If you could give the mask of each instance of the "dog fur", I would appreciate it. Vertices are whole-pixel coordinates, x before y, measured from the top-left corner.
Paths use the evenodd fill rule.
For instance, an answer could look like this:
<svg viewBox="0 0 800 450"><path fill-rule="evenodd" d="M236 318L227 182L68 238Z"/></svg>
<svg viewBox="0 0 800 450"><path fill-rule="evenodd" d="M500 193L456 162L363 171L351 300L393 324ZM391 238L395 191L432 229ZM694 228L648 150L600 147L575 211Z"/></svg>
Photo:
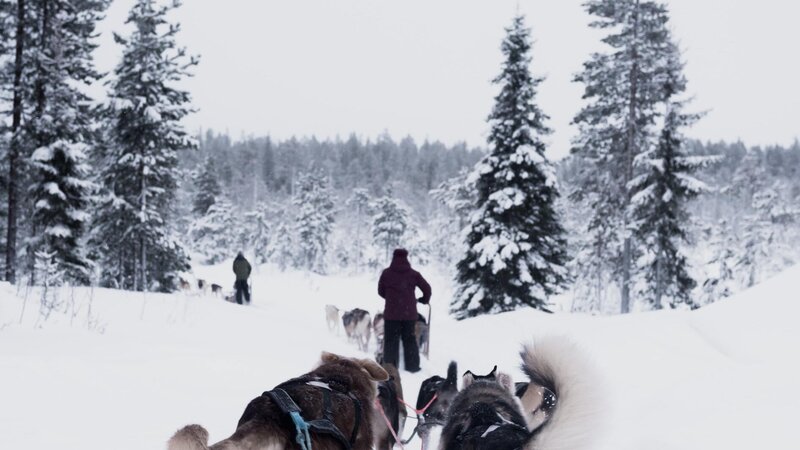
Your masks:
<svg viewBox="0 0 800 450"><path fill-rule="evenodd" d="M552 336L539 339L523 347L521 353L523 370L530 379L530 384L523 394L521 400L526 418L532 431L532 438L525 448L529 450L581 450L590 448L597 438L598 432L602 429L604 382L587 355L568 338Z"/></svg>
<svg viewBox="0 0 800 450"><path fill-rule="evenodd" d="M351 340L356 342L361 351L367 351L371 334L372 322L369 312L359 308L343 313L342 320L347 337Z"/></svg>
<svg viewBox="0 0 800 450"><path fill-rule="evenodd" d="M498 373L496 367L486 376L475 376L471 371L467 371L462 378L463 388L454 400L447 414L447 422L442 432L439 450L509 450L520 449L530 436L520 402L513 394L515 385L508 374Z"/></svg>
<svg viewBox="0 0 800 450"><path fill-rule="evenodd" d="M335 306L329 304L325 306L326 320L329 331L331 332L335 331L337 335L340 333L339 316L339 309Z"/></svg>
<svg viewBox="0 0 800 450"><path fill-rule="evenodd" d="M181 291L187 292L191 290L191 286L189 282L181 276L179 279L179 287Z"/></svg>
<svg viewBox="0 0 800 450"><path fill-rule="evenodd" d="M420 349L420 353L427 357L429 353L429 326L424 317L420 314L418 314L418 319L415 324L415 333L417 341L418 347Z"/></svg>
<svg viewBox="0 0 800 450"><path fill-rule="evenodd" d="M208 289L209 285L207 281L203 279L198 279L197 282L198 289L201 293L206 294Z"/></svg>
<svg viewBox="0 0 800 450"><path fill-rule="evenodd" d="M422 419L418 431L423 444L423 448L429 448L428 443L430 436L431 426L442 426L445 422L447 412L453 400L458 395L457 365L454 360L448 365L447 377L443 378L437 375L430 377L422 382L418 395L415 409L419 410L430 404L422 416ZM430 402L436 395L436 399L431 403Z"/></svg>
<svg viewBox="0 0 800 450"><path fill-rule="evenodd" d="M377 313L373 320L373 331L375 336L377 347L375 355L376 362L383 363L383 358L385 331L384 317L383 313Z"/></svg>
<svg viewBox="0 0 800 450"><path fill-rule="evenodd" d="M356 396L361 404L362 418L353 450L370 450L374 442L373 429L377 419L373 403L377 394L377 382L388 380L389 374L372 360L348 358L324 352L318 367L290 384L282 385L302 410L303 417L308 420L321 418L323 414L322 388L307 384L306 380L326 383L331 386L337 386L336 392L349 392ZM168 450L274 450L294 448L296 432L291 419L265 394L251 401L240 418L235 432L230 437L211 446L207 445L208 433L201 425L189 425L179 430L168 442ZM330 394L335 424L347 438L355 425L355 410L352 400L345 395ZM331 436L311 433L312 445L315 450L341 450L341 443Z"/></svg>
<svg viewBox="0 0 800 450"><path fill-rule="evenodd" d="M212 283L211 286L211 290L212 294L219 295L223 294L222 293L222 286L215 283Z"/></svg>
<svg viewBox="0 0 800 450"><path fill-rule="evenodd" d="M378 399L385 415L398 437L402 437L405 422L407 417L405 406L400 403L399 399L403 398L403 391L399 372L395 366L391 364L382 364L381 366L386 370L389 375L389 379L378 383ZM374 430L375 440L375 448L378 450L392 450L395 444L395 440L383 417L379 417L375 423L376 426Z"/></svg>

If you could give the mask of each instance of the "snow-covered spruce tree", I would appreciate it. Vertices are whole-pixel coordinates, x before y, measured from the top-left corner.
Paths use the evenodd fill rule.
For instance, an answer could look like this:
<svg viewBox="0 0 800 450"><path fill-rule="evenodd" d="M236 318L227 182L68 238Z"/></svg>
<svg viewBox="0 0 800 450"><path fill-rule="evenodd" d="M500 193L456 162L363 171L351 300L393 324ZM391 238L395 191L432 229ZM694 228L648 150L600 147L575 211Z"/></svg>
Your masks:
<svg viewBox="0 0 800 450"><path fill-rule="evenodd" d="M296 184L294 197L292 201L296 208L296 220L295 224L300 268L318 273L325 273L325 256L334 221L334 205L332 195L329 188L329 180L319 169L308 173L301 173Z"/></svg>
<svg viewBox="0 0 800 450"><path fill-rule="evenodd" d="M193 207L192 212L199 216L205 215L210 207L214 204L216 200L222 193L217 174L214 161L208 156L203 163L201 170L195 182L196 188L196 193L193 202Z"/></svg>
<svg viewBox="0 0 800 450"><path fill-rule="evenodd" d="M19 212L26 196L20 196L20 188L27 179L27 166L22 163L29 154L29 145L25 144L22 119L30 109L29 103L32 87L30 74L32 65L28 53L35 43L36 21L29 4L24 1L12 1L5 0L1 3L2 9L2 54L0 73L0 88L7 93L10 103L9 107L10 119L0 121L0 132L6 137L7 151L4 159L7 166L6 186L7 206L5 237L5 280L13 284L17 280L19 221Z"/></svg>
<svg viewBox="0 0 800 450"><path fill-rule="evenodd" d="M373 213L372 224L372 233L374 246L383 251L385 264L390 263L390 256L392 251L396 248L400 247L409 226L409 213L407 208L399 201L391 197L391 192L385 196L377 199L372 206Z"/></svg>
<svg viewBox="0 0 800 450"><path fill-rule="evenodd" d="M643 152L635 161L635 165L642 172L628 184L633 193L631 204L637 242L641 243L643 251L637 270L641 272L645 281L640 297L653 309L660 309L668 305L673 308L683 304L695 309L699 305L691 298L691 291L697 284L689 274L686 257L681 252L679 246L689 242L687 202L706 189L705 184L692 176L696 171L714 161L716 157L688 156L684 147L682 129L692 124L699 116L682 112L685 102L679 99L686 89L686 81L682 74L683 67L678 49L674 48L667 61L668 67L663 84L665 105L662 129L657 145Z"/></svg>
<svg viewBox="0 0 800 450"><path fill-rule="evenodd" d="M634 163L639 155L652 147L657 139L654 125L659 113L658 107L663 100L663 81L666 69L665 61L672 45L667 27L668 17L666 8L659 2L634 0L589 0L584 4L589 14L597 17L590 27L611 31L602 41L611 48L606 52L592 54L575 80L585 85L584 99L588 101L574 119L580 133L573 143L573 154L589 163L582 172L577 192L572 192L575 198L590 197L595 216L588 222L588 231L598 240L590 246L595 250L587 254L599 259L592 265L599 267L612 261L611 275L618 280L621 296L621 312L629 313L632 303L630 292L634 273L633 262L641 255L641 248L634 240L630 203L632 194L628 183L637 175Z"/></svg>
<svg viewBox="0 0 800 450"><path fill-rule="evenodd" d="M352 234L353 258L356 271L360 272L363 264L364 256L364 248L366 244L364 237L364 233L370 226L369 221L372 210L372 199L367 189L361 188L354 188L352 192L351 197L347 199L346 206L352 218L353 225Z"/></svg>
<svg viewBox="0 0 800 450"><path fill-rule="evenodd" d="M466 169L462 169L458 175L442 182L437 188L429 192L432 198L438 202L440 206L434 219L429 222L429 226L433 229L432 250L434 255L447 264L452 264L465 253L464 237L462 233L468 222L475 200L476 194L474 185L466 182L470 172Z"/></svg>
<svg viewBox="0 0 800 450"><path fill-rule="evenodd" d="M700 306L715 302L731 295L737 290L733 271L735 263L735 250L737 246L738 238L728 220L722 219L718 223L708 227L705 234L710 240L712 255L706 266L708 274L703 282L700 297Z"/></svg>
<svg viewBox="0 0 800 450"><path fill-rule="evenodd" d="M267 202L261 202L255 210L245 214L246 224L244 231L246 241L243 246L251 249L254 254L254 260L258 265L267 262L269 254L269 250L271 242L272 226L270 218L274 216L273 208Z"/></svg>
<svg viewBox="0 0 800 450"><path fill-rule="evenodd" d="M109 2L108 0L37 0L30 3L37 13L37 44L29 53L33 67L32 72L35 87L30 100L35 106L33 114L26 126L26 136L34 150L29 161L34 170L29 191L35 206L31 220L33 232L29 245L31 251L52 255L51 260L71 283L88 284L91 266L85 255L81 239L89 219L88 209L94 185L89 180L90 169L87 163L87 153L94 139L91 100L84 92L86 87L101 77L92 65L92 53L96 46L92 41L95 36L95 28Z"/></svg>
<svg viewBox="0 0 800 450"><path fill-rule="evenodd" d="M180 29L179 25L166 22L166 14L181 4L177 0L161 7L155 0L137 0L126 21L136 28L128 39L115 34L115 40L124 46L122 60L115 69L109 97L104 163L100 176L105 192L95 225L94 240L103 270L102 283L127 289L169 291L174 290L177 272L188 269L188 258L175 240L172 214L179 175L177 152L196 147L195 141L187 135L180 122L191 110L189 93L175 87L184 77L189 76L188 69L197 63L195 58L187 58L185 49L177 47L175 37Z"/></svg>
<svg viewBox="0 0 800 450"><path fill-rule="evenodd" d="M192 239L194 250L206 256L206 263L215 264L235 255L236 251L241 250L239 243L239 235L238 231L241 227L241 221L236 221L234 217L235 212L232 204L226 198L219 198L209 208L205 215L196 219L190 228L190 235Z"/></svg>
<svg viewBox="0 0 800 450"><path fill-rule="evenodd" d="M269 247L269 256L270 260L277 264L280 270L284 271L290 268L296 267L297 260L295 254L293 231L285 217L279 220L278 224L275 228Z"/></svg>
<svg viewBox="0 0 800 450"><path fill-rule="evenodd" d="M535 104L536 88L542 79L532 77L529 70L531 41L523 17L515 17L501 46L505 58L501 74L493 81L501 87L490 117L491 132L488 140L492 152L476 165L471 180L477 188L477 204L468 226L467 253L457 265L458 290L451 304L451 312L459 319L485 314L512 310L524 306L547 310L548 296L559 291L567 281L566 262L566 241L554 204L558 195L554 169L544 155L545 145L541 138L551 132L544 123L547 117Z"/></svg>

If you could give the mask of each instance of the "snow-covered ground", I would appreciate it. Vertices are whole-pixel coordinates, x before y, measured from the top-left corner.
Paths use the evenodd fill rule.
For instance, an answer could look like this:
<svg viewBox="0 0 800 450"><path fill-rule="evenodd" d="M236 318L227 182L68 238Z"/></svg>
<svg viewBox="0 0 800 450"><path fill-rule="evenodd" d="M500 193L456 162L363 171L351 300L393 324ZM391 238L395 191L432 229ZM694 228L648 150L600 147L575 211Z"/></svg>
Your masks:
<svg viewBox="0 0 800 450"><path fill-rule="evenodd" d="M229 436L248 401L278 383L312 368L322 350L362 356L344 337L329 334L324 318L324 304L332 303L343 309L359 306L376 313L382 305L375 292L375 276L323 277L260 267L254 277L254 304L248 308L228 303L207 294L146 295L102 289L64 289L59 292L64 312L55 312L44 322L39 315L39 292L20 292L6 284L0 284L0 449L160 449L178 426L199 422L209 429L213 441ZM800 326L800 267L795 267L729 300L692 312L667 311L608 317L561 314L550 315L528 310L456 322L446 315L451 283L440 271L428 270L434 289L431 358L415 376L402 371L405 395L413 404L421 381L432 374L443 374L451 358L459 362L459 371L487 372L494 364L520 378L518 352L522 343L544 333L570 336L588 352L603 374L596 386L607 394L605 432L597 437L597 449L800 449L796 423L800 406ZM199 268L197 276L226 286L232 283L229 264ZM27 296L26 310L20 322L21 310Z"/></svg>

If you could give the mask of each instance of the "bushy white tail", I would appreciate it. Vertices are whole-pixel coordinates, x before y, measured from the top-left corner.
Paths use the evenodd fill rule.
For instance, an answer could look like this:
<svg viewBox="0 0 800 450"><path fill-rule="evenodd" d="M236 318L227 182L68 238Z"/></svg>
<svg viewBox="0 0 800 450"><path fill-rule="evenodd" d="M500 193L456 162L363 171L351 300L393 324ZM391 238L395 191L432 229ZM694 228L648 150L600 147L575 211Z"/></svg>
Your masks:
<svg viewBox="0 0 800 450"><path fill-rule="evenodd" d="M168 442L168 450L208 450L208 441L209 435L207 431L204 427L194 424L196 425L188 425L177 431Z"/></svg>
<svg viewBox="0 0 800 450"><path fill-rule="evenodd" d="M523 363L521 368L530 378L532 383L546 388L555 393L557 400L556 406L548 420L534 432L534 439L525 447L529 450L579 450L591 448L602 428L601 423L603 402L601 393L605 384L591 363L587 355L570 340L563 337L545 337L525 346L521 353Z"/></svg>

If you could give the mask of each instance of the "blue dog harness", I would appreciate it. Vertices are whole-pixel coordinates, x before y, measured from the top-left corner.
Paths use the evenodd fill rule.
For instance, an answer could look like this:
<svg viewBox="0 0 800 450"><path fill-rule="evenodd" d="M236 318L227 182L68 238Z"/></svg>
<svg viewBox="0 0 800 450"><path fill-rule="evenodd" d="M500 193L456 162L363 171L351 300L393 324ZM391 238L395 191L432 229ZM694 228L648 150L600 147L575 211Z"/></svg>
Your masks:
<svg viewBox="0 0 800 450"><path fill-rule="evenodd" d="M285 383L274 389L263 394L267 396L278 406L281 411L290 416L296 428L296 441L302 450L312 450L310 432L331 436L340 442L345 450L351 450L356 440L361 422L362 411L361 402L351 393L333 391L327 384L316 381L308 381L300 379ZM302 410L282 387L298 383L302 383L320 388L323 395L323 418L307 421L301 415ZM355 414L355 423L349 441L335 424L333 420L331 393L335 393L349 397L353 403Z"/></svg>

